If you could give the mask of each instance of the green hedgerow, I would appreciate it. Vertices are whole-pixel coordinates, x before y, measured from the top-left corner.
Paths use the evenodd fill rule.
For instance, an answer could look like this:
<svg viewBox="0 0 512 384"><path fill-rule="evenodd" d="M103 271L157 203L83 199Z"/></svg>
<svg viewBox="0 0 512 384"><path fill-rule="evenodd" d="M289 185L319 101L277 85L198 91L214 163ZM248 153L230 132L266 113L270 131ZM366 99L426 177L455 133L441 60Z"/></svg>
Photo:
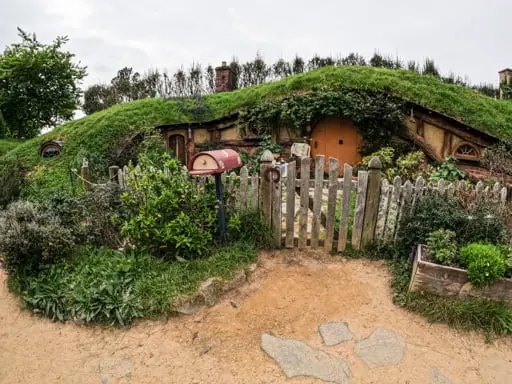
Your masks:
<svg viewBox="0 0 512 384"><path fill-rule="evenodd" d="M495 246L488 244L483 244L473 243L460 250L460 259L463 265L467 265L468 277L472 284L476 286L482 286L494 283L500 278L504 276L505 270L505 263L504 258L499 249Z"/></svg>
<svg viewBox="0 0 512 384"><path fill-rule="evenodd" d="M427 242L429 255L436 261L440 264L449 265L453 263L456 255L457 247L455 241L456 236L455 232L448 230L440 229L432 232L428 235Z"/></svg>

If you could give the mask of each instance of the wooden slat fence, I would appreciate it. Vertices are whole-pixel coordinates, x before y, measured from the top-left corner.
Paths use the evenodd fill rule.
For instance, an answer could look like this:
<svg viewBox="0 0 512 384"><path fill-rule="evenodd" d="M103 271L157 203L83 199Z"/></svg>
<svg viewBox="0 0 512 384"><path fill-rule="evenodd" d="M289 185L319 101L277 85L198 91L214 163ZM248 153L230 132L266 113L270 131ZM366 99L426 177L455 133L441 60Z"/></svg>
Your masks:
<svg viewBox="0 0 512 384"><path fill-rule="evenodd" d="M421 177L414 181L404 180L397 176L392 180L382 179L380 159L375 158L370 162L368 170L359 170L356 177L352 177L353 169L349 164L343 164L343 178L338 177L340 165L337 159L329 158L328 169L324 169L324 156L318 156L314 159L302 158L299 176L295 161L288 164L286 177L281 177L280 167L273 166L270 160L261 165L260 174L250 174L244 165L237 176L234 172L222 177L225 190L230 197L225 203L228 210L260 209L263 217L272 227L277 245L283 245L287 248L324 248L328 251L343 252L348 246L357 249L372 241L383 243L395 241L398 233L401 220L409 215L417 202L427 191L434 191L443 196L453 196L456 191L463 190L477 197L486 197L503 203L507 202L507 188L498 183L486 188L481 181L474 186L461 182L448 183L443 180L428 183ZM125 188L132 175L127 168L109 167L110 181L116 181ZM213 180L213 176L198 176L192 178L195 185L200 189Z"/></svg>

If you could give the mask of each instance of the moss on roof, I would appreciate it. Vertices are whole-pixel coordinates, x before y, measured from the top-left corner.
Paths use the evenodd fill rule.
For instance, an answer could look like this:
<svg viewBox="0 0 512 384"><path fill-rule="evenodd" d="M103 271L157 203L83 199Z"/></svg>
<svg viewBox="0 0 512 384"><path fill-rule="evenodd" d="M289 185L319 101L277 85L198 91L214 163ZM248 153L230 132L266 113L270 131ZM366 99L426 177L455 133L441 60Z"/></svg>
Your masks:
<svg viewBox="0 0 512 384"><path fill-rule="evenodd" d="M335 86L386 91L456 119L479 130L500 138L512 138L512 102L494 99L478 93L474 90L451 84L445 84L435 77L421 75L411 71L367 67L341 66L329 67L290 77L274 82L227 93L223 93L205 96L205 101L210 107L210 112L202 118L206 120L220 117L269 97L275 97L299 91L316 89L325 86ZM28 175L32 191L60 188L69 184L69 168L80 164L82 157L87 156L91 162L104 157L107 150L117 142L121 136L127 136L165 123L190 122L194 120L192 115L182 112L177 101L173 100L165 101L161 99L146 99L115 106L87 117L58 126L51 132L24 143L0 158L0 167L17 159L30 171ZM39 159L38 152L40 143L52 139L65 140L65 149L61 156L49 159Z"/></svg>

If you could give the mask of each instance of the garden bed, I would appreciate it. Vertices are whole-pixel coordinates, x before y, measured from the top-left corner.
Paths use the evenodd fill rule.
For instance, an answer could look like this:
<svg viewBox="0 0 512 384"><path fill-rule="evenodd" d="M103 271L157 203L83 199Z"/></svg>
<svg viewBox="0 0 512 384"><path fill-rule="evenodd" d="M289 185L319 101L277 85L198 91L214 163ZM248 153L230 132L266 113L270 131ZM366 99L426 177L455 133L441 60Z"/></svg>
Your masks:
<svg viewBox="0 0 512 384"><path fill-rule="evenodd" d="M428 291L442 296L475 297L481 297L496 300L504 300L512 304L512 279L502 278L495 283L484 287L474 287L469 280L466 270L459 268L441 265L427 261L427 247L423 245L418 245L414 255L411 281L409 287L409 291Z"/></svg>

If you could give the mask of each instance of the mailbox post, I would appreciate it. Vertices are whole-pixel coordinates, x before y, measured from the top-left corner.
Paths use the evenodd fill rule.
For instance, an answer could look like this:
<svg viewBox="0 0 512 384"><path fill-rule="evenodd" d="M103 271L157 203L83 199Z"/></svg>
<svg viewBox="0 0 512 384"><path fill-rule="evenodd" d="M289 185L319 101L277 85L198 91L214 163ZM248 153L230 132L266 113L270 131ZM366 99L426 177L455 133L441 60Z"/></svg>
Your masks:
<svg viewBox="0 0 512 384"><path fill-rule="evenodd" d="M189 163L189 173L192 175L215 175L216 193L219 204L218 218L219 220L219 229L221 241L226 241L226 221L221 174L228 170L242 166L242 163L238 153L230 149L226 149L222 150L200 152L193 156Z"/></svg>

